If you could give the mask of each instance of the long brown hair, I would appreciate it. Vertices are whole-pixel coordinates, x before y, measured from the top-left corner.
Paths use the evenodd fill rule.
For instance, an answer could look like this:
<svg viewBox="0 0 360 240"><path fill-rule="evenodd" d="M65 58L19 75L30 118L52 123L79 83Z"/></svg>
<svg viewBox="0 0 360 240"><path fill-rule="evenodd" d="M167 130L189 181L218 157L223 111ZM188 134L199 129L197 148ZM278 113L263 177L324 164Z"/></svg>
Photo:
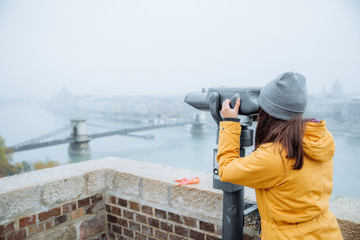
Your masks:
<svg viewBox="0 0 360 240"><path fill-rule="evenodd" d="M292 119L288 121L279 119L268 115L264 110L260 108L259 114L257 120L258 121L256 130L255 139L255 150L261 145L265 143L280 143L282 147L280 150L280 152L284 150L284 148L287 153L286 159L294 159L295 163L292 165L293 169L300 170L303 166L303 139L305 131L306 120L300 116L296 118Z"/></svg>

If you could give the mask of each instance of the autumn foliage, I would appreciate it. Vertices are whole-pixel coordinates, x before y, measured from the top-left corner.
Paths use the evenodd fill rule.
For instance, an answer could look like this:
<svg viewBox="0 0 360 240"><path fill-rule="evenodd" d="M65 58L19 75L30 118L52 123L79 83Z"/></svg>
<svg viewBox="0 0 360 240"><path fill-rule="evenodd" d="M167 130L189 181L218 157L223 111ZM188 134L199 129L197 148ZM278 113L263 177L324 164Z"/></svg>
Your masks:
<svg viewBox="0 0 360 240"><path fill-rule="evenodd" d="M6 147L4 139L0 137L0 178L3 177L9 176L20 173L30 171L32 170L30 165L25 161L24 161L20 163L12 164L12 160L11 156L13 152L12 151L12 150ZM59 165L59 163L55 161L48 160L45 162L38 161L33 164L33 169L36 170L47 168L54 167Z"/></svg>

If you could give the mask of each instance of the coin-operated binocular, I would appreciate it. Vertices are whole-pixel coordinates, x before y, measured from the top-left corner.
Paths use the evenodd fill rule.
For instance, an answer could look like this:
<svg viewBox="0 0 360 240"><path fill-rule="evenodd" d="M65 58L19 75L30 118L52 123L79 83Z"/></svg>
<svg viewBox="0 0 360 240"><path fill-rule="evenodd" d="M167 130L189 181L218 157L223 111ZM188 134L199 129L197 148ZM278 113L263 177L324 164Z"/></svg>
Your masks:
<svg viewBox="0 0 360 240"><path fill-rule="evenodd" d="M254 145L254 138L253 121L259 110L259 106L258 99L260 94L261 88L257 87L243 88L219 87L217 88L209 88L208 91L196 92L188 93L184 101L196 109L210 112L218 127L217 132L216 144L218 144L219 124L223 119L220 113L223 102L227 99L231 100L230 105L233 109L237 99L240 98L241 100L239 111L241 122L240 149L240 157L245 157L245 149ZM217 147L215 147L213 157L213 187L217 189L223 190L223 234L222 239L243 239L244 196L244 187L242 186L220 181L217 159Z"/></svg>
<svg viewBox="0 0 360 240"><path fill-rule="evenodd" d="M246 88L218 87L220 88L211 88L206 92L193 92L187 94L184 101L196 109L210 112L219 129L219 124L223 119L220 113L223 102L227 99L231 99L230 106L234 107L237 99L240 98L241 102L239 110L239 114L241 118L241 123L242 127L240 140L240 156L245 156L245 148L253 146L254 141L253 140L254 132L252 128L254 117L258 114L259 106L258 100L261 88L256 87ZM214 188L230 192L234 191L238 188L237 185L221 182L218 173L218 164L216 158L217 152L217 148L214 149L213 170L213 174L214 178L213 185ZM218 137L217 135L216 143L218 143Z"/></svg>

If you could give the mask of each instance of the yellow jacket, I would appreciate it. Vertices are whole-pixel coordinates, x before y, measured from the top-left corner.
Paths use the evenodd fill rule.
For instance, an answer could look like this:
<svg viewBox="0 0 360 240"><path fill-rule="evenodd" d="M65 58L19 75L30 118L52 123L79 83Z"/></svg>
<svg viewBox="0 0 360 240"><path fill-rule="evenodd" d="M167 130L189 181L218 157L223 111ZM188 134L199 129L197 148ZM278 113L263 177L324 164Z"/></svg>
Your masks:
<svg viewBox="0 0 360 240"><path fill-rule="evenodd" d="M329 200L333 186L333 163L332 159L335 149L333 137L327 129L325 121L319 123L307 122L303 144L304 152L304 164L302 170L292 170L293 161L286 158L286 151L280 152L281 144L267 143L262 145L249 155L242 158L239 157L239 140L241 129L240 123L224 121L220 124L218 151L217 159L219 163L219 172L221 181L247 186L255 189L258 207L261 219L262 235L262 240L302 239L306 240L319 239L334 240L343 239L335 217L329 209Z"/></svg>

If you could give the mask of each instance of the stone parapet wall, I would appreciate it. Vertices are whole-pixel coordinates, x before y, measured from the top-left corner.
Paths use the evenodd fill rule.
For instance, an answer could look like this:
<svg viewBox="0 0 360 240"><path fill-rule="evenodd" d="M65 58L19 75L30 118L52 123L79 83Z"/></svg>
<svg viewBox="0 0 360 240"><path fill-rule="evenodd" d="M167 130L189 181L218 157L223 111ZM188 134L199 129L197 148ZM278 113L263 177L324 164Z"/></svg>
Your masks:
<svg viewBox="0 0 360 240"><path fill-rule="evenodd" d="M212 188L212 175L205 173L161 165L116 158L106 158L61 166L27 173L0 179L0 240L27 239L87 239L144 239L148 240L157 239L200 239L204 240L221 239L222 211L222 192ZM334 197L331 201L331 207L338 219L345 239L355 239L360 236L360 200L341 197ZM245 218L245 239L259 239L259 217L257 212ZM190 178L196 176L200 178L200 184L180 186L174 180L186 177ZM254 190L245 188L245 200L255 202ZM345 207L340 203L347 203Z"/></svg>
<svg viewBox="0 0 360 240"><path fill-rule="evenodd" d="M93 196L62 204L41 212L28 212L23 215L13 219L13 221L0 225L0 239L2 240L9 239L7 240L26 239L24 238L37 240L44 239L105 239L105 224L104 197L102 193Z"/></svg>

